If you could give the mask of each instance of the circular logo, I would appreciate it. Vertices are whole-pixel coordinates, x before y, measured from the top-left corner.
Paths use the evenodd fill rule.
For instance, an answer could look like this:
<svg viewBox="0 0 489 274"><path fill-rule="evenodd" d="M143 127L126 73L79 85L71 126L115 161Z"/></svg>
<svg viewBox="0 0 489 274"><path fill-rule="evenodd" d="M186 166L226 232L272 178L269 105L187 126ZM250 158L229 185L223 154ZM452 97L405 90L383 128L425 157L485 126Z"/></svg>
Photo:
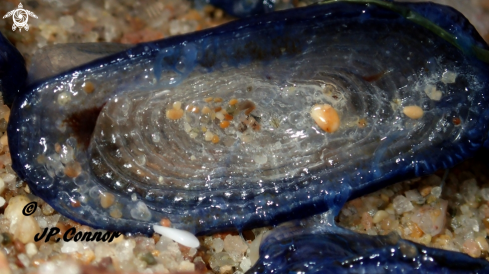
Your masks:
<svg viewBox="0 0 489 274"><path fill-rule="evenodd" d="M20 28L24 27L27 23L28 19L28 15L26 11L22 9L17 9L14 14L13 16L14 24L15 24Z"/></svg>
<svg viewBox="0 0 489 274"><path fill-rule="evenodd" d="M24 214L22 215L29 216L31 215L36 211L37 207L37 202L30 202L24 207L22 213Z"/></svg>

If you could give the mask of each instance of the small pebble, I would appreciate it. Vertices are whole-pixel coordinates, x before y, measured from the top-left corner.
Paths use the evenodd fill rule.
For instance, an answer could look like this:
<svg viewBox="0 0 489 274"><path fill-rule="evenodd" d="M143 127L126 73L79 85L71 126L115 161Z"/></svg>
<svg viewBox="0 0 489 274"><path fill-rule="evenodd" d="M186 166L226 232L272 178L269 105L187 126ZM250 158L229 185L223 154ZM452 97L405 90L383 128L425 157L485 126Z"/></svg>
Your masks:
<svg viewBox="0 0 489 274"><path fill-rule="evenodd" d="M25 247L26 251L26 253L29 257L30 258L31 258L38 253L38 250L35 244L31 242L32 243L28 243Z"/></svg>
<svg viewBox="0 0 489 274"><path fill-rule="evenodd" d="M69 16L61 16L58 21L59 21L59 25L63 27L64 29L68 30L72 28L75 24L73 17L68 15Z"/></svg>
<svg viewBox="0 0 489 274"><path fill-rule="evenodd" d="M222 252L222 251L224 247L224 241L220 238L214 238L212 241L212 246L214 250L216 253L221 252Z"/></svg>
<svg viewBox="0 0 489 274"><path fill-rule="evenodd" d="M237 236L227 235L224 240L224 249L228 252L232 252L234 251L238 253L244 254L248 248L248 246L243 240L240 236Z"/></svg>
<svg viewBox="0 0 489 274"><path fill-rule="evenodd" d="M373 223L377 224L378 223L380 222L389 216L389 214L384 210L381 210L377 211L373 218Z"/></svg>
<svg viewBox="0 0 489 274"><path fill-rule="evenodd" d="M1 137L0 138L0 142L2 145L3 146L8 146L8 138L6 134Z"/></svg>
<svg viewBox="0 0 489 274"><path fill-rule="evenodd" d="M34 241L34 237L36 234L41 232L39 225L32 215L30 216L24 216L22 213L24 208L30 201L28 198L22 195L14 197L10 199L9 203L4 213L6 218L10 220L10 227L9 231L14 235L14 239L18 239L25 244Z"/></svg>
<svg viewBox="0 0 489 274"><path fill-rule="evenodd" d="M240 268L245 272L249 270L251 267L251 262L249 258L245 258L241 261L240 266Z"/></svg>
<svg viewBox="0 0 489 274"><path fill-rule="evenodd" d="M481 256L481 249L479 245L476 241L469 239L470 240L466 240L463 244L463 252L471 256L471 257L478 258Z"/></svg>
<svg viewBox="0 0 489 274"><path fill-rule="evenodd" d="M178 271L181 272L193 272L195 271L195 267L194 263L187 261L181 261L178 267Z"/></svg>
<svg viewBox="0 0 489 274"><path fill-rule="evenodd" d="M214 137L214 134L210 131L206 131L204 136L204 140L207 141L212 141Z"/></svg>
<svg viewBox="0 0 489 274"><path fill-rule="evenodd" d="M45 203L42 207L42 213L47 216L48 216L52 215L55 211L49 204Z"/></svg>
<svg viewBox="0 0 489 274"><path fill-rule="evenodd" d="M399 195L393 199L393 204L394 208L398 214L403 214L401 213L412 211L414 208L412 204L405 196Z"/></svg>
<svg viewBox="0 0 489 274"><path fill-rule="evenodd" d="M22 253L20 254L18 254L17 257L23 266L24 267L28 267L30 264L30 260L26 254Z"/></svg>
<svg viewBox="0 0 489 274"><path fill-rule="evenodd" d="M232 274L233 272L232 266L230 265L223 265L225 266L221 266L219 272L221 274Z"/></svg>
<svg viewBox="0 0 489 274"><path fill-rule="evenodd" d="M424 187L420 190L420 194L424 197L425 197L431 193L432 189L432 187L430 186L425 186L427 187Z"/></svg>

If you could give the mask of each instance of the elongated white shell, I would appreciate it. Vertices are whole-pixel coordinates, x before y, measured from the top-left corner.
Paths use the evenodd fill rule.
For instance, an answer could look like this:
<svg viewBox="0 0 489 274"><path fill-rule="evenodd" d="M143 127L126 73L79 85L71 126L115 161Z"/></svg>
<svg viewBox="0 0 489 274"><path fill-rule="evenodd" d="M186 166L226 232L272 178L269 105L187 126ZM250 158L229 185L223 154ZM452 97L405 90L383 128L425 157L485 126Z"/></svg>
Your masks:
<svg viewBox="0 0 489 274"><path fill-rule="evenodd" d="M189 232L188 231L165 227L157 225L154 225L153 228L155 232L161 235L169 238L173 240L178 243L188 247L195 248L199 247L200 243L196 236Z"/></svg>

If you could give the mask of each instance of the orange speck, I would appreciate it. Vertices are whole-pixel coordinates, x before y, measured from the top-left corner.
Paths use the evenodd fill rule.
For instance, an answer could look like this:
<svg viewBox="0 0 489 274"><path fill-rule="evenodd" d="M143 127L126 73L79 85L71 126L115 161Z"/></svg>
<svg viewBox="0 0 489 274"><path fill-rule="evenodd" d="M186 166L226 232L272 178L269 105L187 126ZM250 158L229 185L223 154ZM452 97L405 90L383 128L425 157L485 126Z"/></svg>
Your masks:
<svg viewBox="0 0 489 274"><path fill-rule="evenodd" d="M77 200L71 200L71 203L72 207L73 207L77 208L81 206L81 203Z"/></svg>
<svg viewBox="0 0 489 274"><path fill-rule="evenodd" d="M229 105L233 106L234 105L238 103L238 100L234 98L229 101Z"/></svg>
<svg viewBox="0 0 489 274"><path fill-rule="evenodd" d="M208 97L204 99L205 103L206 101L207 103L212 101L214 99L212 97Z"/></svg>
<svg viewBox="0 0 489 274"><path fill-rule="evenodd" d="M313 119L320 128L325 131L329 133L333 133L339 128L340 124L340 119L338 114L332 106L328 104L324 104L322 105L314 105L311 110L311 115Z"/></svg>
<svg viewBox="0 0 489 274"><path fill-rule="evenodd" d="M227 128L230 124L230 122L228 121L223 121L220 123L220 127L224 129L225 128Z"/></svg>
<svg viewBox="0 0 489 274"><path fill-rule="evenodd" d="M177 120L181 118L182 118L183 114L184 113L182 109L177 109L173 108L166 111L166 117L169 119L173 120Z"/></svg>
<svg viewBox="0 0 489 274"><path fill-rule="evenodd" d="M216 144L217 143L219 142L219 137L216 135L214 135L212 139L212 143Z"/></svg>
<svg viewBox="0 0 489 274"><path fill-rule="evenodd" d="M205 106L202 110L202 114L208 114L212 111L211 110L209 107Z"/></svg>
<svg viewBox="0 0 489 274"><path fill-rule="evenodd" d="M155 243L156 243L160 240L161 236L155 233L154 235L153 233L152 240L153 238Z"/></svg>
<svg viewBox="0 0 489 274"><path fill-rule="evenodd" d="M64 171L65 175L66 175L71 178L74 178L79 176L81 172L81 167L80 163L75 161L75 162L70 163L65 166Z"/></svg>
<svg viewBox="0 0 489 274"><path fill-rule="evenodd" d="M219 97L215 97L217 98L214 98L214 102L222 102L223 100L223 99Z"/></svg>
<svg viewBox="0 0 489 274"><path fill-rule="evenodd" d="M424 112L421 107L413 105L409 106L404 107L403 112L406 116L412 119L416 119L415 120L419 119L423 117Z"/></svg>
<svg viewBox="0 0 489 274"><path fill-rule="evenodd" d="M358 121L358 125L361 129L362 128L366 127L367 123L366 119L364 118L363 118Z"/></svg>
<svg viewBox="0 0 489 274"><path fill-rule="evenodd" d="M158 257L160 255L160 251L156 249L152 251L151 250L151 254L155 257Z"/></svg>
<svg viewBox="0 0 489 274"><path fill-rule="evenodd" d="M457 117L456 117L452 119L453 124L457 126L461 124L461 119Z"/></svg>
<svg viewBox="0 0 489 274"><path fill-rule="evenodd" d="M160 222L161 226L168 227L172 226L171 225L171 221L167 218L162 218Z"/></svg>
<svg viewBox="0 0 489 274"><path fill-rule="evenodd" d="M82 86L85 92L89 94L93 92L95 88L94 84L91 82L84 82Z"/></svg>
<svg viewBox="0 0 489 274"><path fill-rule="evenodd" d="M226 120L233 120L234 117L232 115L228 114L224 114L225 121Z"/></svg>
<svg viewBox="0 0 489 274"><path fill-rule="evenodd" d="M107 208L114 204L115 198L116 197L112 194L108 192L106 193L104 192L99 195L100 199L100 203L102 207L103 208Z"/></svg>
<svg viewBox="0 0 489 274"><path fill-rule="evenodd" d="M217 107L213 110L216 112L218 112L222 110L222 107Z"/></svg>

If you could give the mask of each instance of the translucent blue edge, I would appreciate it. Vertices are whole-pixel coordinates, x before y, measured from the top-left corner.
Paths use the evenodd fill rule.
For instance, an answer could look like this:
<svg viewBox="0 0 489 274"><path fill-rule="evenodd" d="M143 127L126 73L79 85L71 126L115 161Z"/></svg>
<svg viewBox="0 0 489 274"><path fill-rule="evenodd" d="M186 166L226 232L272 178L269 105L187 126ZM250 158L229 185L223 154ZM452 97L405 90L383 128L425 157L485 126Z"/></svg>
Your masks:
<svg viewBox="0 0 489 274"><path fill-rule="evenodd" d="M9 106L11 105L13 101L22 91L26 82L27 72L24 59L18 50L0 33L0 91L2 94L4 102Z"/></svg>
<svg viewBox="0 0 489 274"><path fill-rule="evenodd" d="M409 241L401 239L397 234L391 234L384 236L372 236L356 233L337 227L331 227L327 229L307 228L300 230L293 228L279 228L266 238L260 248L260 257L257 263L246 273L397 273L489 273L489 262L484 259L476 259L462 253L431 248Z"/></svg>

